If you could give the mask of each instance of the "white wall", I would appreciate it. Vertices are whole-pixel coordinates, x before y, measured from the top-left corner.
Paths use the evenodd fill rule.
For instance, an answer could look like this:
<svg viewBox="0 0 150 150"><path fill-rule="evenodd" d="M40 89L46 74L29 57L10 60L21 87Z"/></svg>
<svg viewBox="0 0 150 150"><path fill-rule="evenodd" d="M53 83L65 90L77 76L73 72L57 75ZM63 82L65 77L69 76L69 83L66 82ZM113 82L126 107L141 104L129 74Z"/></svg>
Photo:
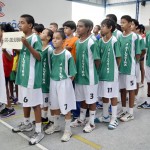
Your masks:
<svg viewBox="0 0 150 150"><path fill-rule="evenodd" d="M105 18L104 12L104 8L102 7L98 7L85 4L77 3L73 2L72 5L72 18L77 24L78 20L83 19L89 19L93 21L94 25L100 25L101 21Z"/></svg>
<svg viewBox="0 0 150 150"><path fill-rule="evenodd" d="M62 0L1 0L5 5L2 9L3 13L5 13L5 15L4 17L0 17L0 23L5 22L15 22L12 20L16 20L18 22L20 15L24 14L28 14L32 15L37 23L42 23L47 27L48 27L50 22L56 22L59 24L60 28L61 26L66 20L70 20L72 17L72 3L68 1Z"/></svg>
<svg viewBox="0 0 150 150"><path fill-rule="evenodd" d="M112 13L116 14L116 15L118 19L118 23L121 23L119 22L122 15L129 15L133 18L135 18L136 14L136 4L123 4L121 5L115 5L117 6L113 5L115 6L112 5L107 7L106 15L107 14ZM139 7L139 22L147 26L148 24L149 26L150 12L150 2L146 2L146 6L145 7L140 4ZM115 0L111 0L111 2L116 2ZM117 2L119 2L118 0Z"/></svg>

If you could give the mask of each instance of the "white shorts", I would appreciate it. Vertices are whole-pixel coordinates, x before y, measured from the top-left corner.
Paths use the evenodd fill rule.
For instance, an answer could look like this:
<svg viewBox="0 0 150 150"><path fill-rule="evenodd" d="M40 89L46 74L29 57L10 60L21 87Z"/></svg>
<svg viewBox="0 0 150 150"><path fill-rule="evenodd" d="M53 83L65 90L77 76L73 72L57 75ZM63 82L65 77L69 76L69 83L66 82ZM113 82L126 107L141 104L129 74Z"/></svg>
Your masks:
<svg viewBox="0 0 150 150"><path fill-rule="evenodd" d="M150 67L146 66L146 70L145 68L146 71L145 76L148 84L149 82L150 84Z"/></svg>
<svg viewBox="0 0 150 150"><path fill-rule="evenodd" d="M75 95L72 83L72 81L69 77L68 79L66 79L59 81L55 81L51 79L50 80L50 92L49 96L50 100L50 109L54 110L59 109L61 110L61 113L65 115L66 114L70 111L74 109L76 109L76 102Z"/></svg>
<svg viewBox="0 0 150 150"><path fill-rule="evenodd" d="M97 90L98 92L98 84L94 85L83 85L75 84L75 90L76 100L79 101L84 101L85 99L86 104L92 104L98 101L98 97L97 92L98 94Z"/></svg>
<svg viewBox="0 0 150 150"><path fill-rule="evenodd" d="M140 68L140 64L138 63L136 63L136 83L140 83L141 81L141 77Z"/></svg>
<svg viewBox="0 0 150 150"><path fill-rule="evenodd" d="M42 109L44 107L48 107L49 105L49 93L43 93L43 105L41 105Z"/></svg>
<svg viewBox="0 0 150 150"><path fill-rule="evenodd" d="M23 107L33 107L39 105L43 105L43 100L42 89L40 88L36 89L28 88L22 86L18 86L18 94L19 102L23 104Z"/></svg>
<svg viewBox="0 0 150 150"><path fill-rule="evenodd" d="M100 81L98 87L98 96L106 98L114 98L119 96L119 83L118 82L114 82Z"/></svg>
<svg viewBox="0 0 150 150"><path fill-rule="evenodd" d="M119 88L122 89L131 90L135 90L137 88L136 81L136 76L132 75L128 75L120 74L119 77Z"/></svg>

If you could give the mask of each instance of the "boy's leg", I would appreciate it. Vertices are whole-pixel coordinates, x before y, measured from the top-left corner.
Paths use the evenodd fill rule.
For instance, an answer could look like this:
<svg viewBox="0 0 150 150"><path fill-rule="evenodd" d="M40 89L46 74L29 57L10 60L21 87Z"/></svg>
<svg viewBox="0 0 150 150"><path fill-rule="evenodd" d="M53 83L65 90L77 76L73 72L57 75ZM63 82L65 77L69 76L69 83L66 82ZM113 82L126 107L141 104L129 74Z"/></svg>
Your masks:
<svg viewBox="0 0 150 150"><path fill-rule="evenodd" d="M113 130L111 129L115 129L118 125L117 114L117 98L111 98L112 111L112 115L111 120L108 126L108 129Z"/></svg>
<svg viewBox="0 0 150 150"><path fill-rule="evenodd" d="M62 142L66 142L69 141L72 135L70 124L71 124L71 112L68 112L65 116L65 128L64 133L61 139Z"/></svg>
<svg viewBox="0 0 150 150"><path fill-rule="evenodd" d="M54 115L53 119L54 117L54 123L50 126L45 129L45 133L48 134L54 134L52 133L60 131L60 109L55 110L51 111L51 112L55 113L52 115Z"/></svg>

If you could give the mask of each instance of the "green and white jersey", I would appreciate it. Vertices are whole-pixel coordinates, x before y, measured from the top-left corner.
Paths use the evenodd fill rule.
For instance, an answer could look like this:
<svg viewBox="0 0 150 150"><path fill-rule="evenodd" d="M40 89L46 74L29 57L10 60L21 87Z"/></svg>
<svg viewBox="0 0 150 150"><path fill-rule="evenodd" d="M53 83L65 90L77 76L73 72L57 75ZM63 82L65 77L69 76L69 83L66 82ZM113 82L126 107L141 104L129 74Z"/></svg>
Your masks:
<svg viewBox="0 0 150 150"><path fill-rule="evenodd" d="M27 88L32 88L34 89L41 88L42 80L42 61L38 61L30 52L23 44L22 51L21 49L19 57L18 68L16 78L16 84L20 85ZM28 43L41 55L41 60L42 58L42 43L40 39L36 34L33 34L28 37L27 38Z"/></svg>
<svg viewBox="0 0 150 150"><path fill-rule="evenodd" d="M49 93L50 79L50 54L52 53L53 49L51 45L49 45L44 49L42 51L42 92L45 93Z"/></svg>
<svg viewBox="0 0 150 150"><path fill-rule="evenodd" d="M113 37L114 36L118 39L122 34L122 32L120 30L116 29L115 30L113 33Z"/></svg>
<svg viewBox="0 0 150 150"><path fill-rule="evenodd" d="M144 41L144 37L143 39L142 36L138 34L138 35L140 42L140 48L141 52L146 49L146 45Z"/></svg>
<svg viewBox="0 0 150 150"><path fill-rule="evenodd" d="M99 75L99 81L108 81L112 82L114 81L118 81L118 67L116 59L117 57L121 57L120 49L120 45L115 36L112 36L109 41L105 42L103 39L103 38L99 40L100 56L100 60L101 64L100 62Z"/></svg>
<svg viewBox="0 0 150 150"><path fill-rule="evenodd" d="M50 76L53 80L58 81L69 78L70 77L75 76L76 74L76 68L74 60L71 54L68 50L64 49L61 53L57 54L55 54L55 49L52 53L50 57L51 65L51 74Z"/></svg>
<svg viewBox="0 0 150 150"><path fill-rule="evenodd" d="M121 63L119 69L120 73L123 74L131 75L135 75L135 70L136 60L135 56L138 54L141 54L140 43L139 39L137 35L138 34L136 34L132 32L132 33L126 36L122 35L120 36L118 40L119 40L121 47L120 46L121 50Z"/></svg>
<svg viewBox="0 0 150 150"><path fill-rule="evenodd" d="M146 46L147 50L146 59L146 64L149 68L150 66L150 32L149 30L146 34Z"/></svg>
<svg viewBox="0 0 150 150"><path fill-rule="evenodd" d="M100 58L98 46L97 42L93 42L95 41L93 40L90 35L86 40L82 41L82 43L79 39L76 43L76 60L77 74L75 78L75 83L83 85L94 85L98 83L98 76L96 68L94 61L95 60L99 60Z"/></svg>

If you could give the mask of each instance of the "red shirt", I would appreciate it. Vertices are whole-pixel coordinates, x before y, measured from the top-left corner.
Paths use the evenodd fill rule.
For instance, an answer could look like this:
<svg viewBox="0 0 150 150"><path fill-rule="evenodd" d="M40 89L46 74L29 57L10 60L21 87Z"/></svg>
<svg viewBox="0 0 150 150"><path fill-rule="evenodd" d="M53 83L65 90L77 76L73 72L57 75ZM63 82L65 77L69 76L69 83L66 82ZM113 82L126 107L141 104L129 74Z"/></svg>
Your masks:
<svg viewBox="0 0 150 150"><path fill-rule="evenodd" d="M11 71L12 73L13 61L13 56L12 56L12 60L8 60L8 59L3 51L2 55L3 61L4 71L5 77L10 77ZM9 54L11 55L13 54Z"/></svg>

